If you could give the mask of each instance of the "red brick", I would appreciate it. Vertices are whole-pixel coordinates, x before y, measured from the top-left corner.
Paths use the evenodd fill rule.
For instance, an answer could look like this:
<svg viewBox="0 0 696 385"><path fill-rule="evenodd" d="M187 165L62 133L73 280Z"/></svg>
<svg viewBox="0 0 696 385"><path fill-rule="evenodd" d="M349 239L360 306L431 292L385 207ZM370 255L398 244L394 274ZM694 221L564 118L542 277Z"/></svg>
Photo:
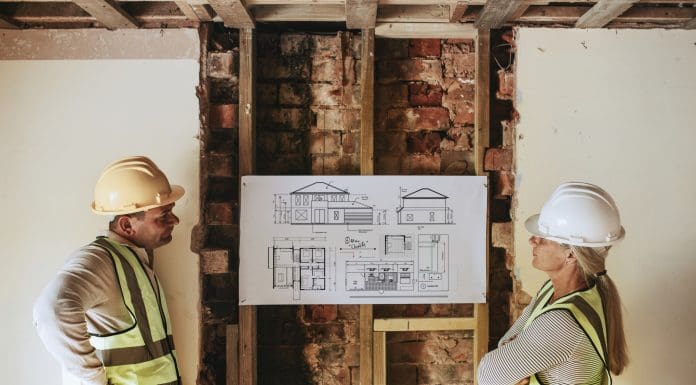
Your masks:
<svg viewBox="0 0 696 385"><path fill-rule="evenodd" d="M208 274L225 273L229 272L229 253L227 249L208 249L200 251L200 270L202 274Z"/></svg>
<svg viewBox="0 0 696 385"><path fill-rule="evenodd" d="M208 203L206 211L206 224L230 224L234 223L235 211L232 204L233 203L226 202L222 203Z"/></svg>
<svg viewBox="0 0 696 385"><path fill-rule="evenodd" d="M505 120L500 122L503 130L502 147L505 148L510 148L514 146L515 140L515 125L514 120Z"/></svg>
<svg viewBox="0 0 696 385"><path fill-rule="evenodd" d="M259 105L274 105L278 104L278 85L275 83L266 83L258 82L257 85L257 93L258 101Z"/></svg>
<svg viewBox="0 0 696 385"><path fill-rule="evenodd" d="M409 104L412 106L439 106L442 104L443 94L442 88L438 85L434 85L426 83L411 83L409 86Z"/></svg>
<svg viewBox="0 0 696 385"><path fill-rule="evenodd" d="M410 305L406 305L403 315L407 317L421 317L427 314L428 309L430 305L420 304L412 304Z"/></svg>
<svg viewBox="0 0 696 385"><path fill-rule="evenodd" d="M473 79L475 72L475 53L470 53L468 54L463 54L443 55L442 59L443 73L445 77L454 77L466 79Z"/></svg>
<svg viewBox="0 0 696 385"><path fill-rule="evenodd" d="M305 145L305 133L301 132L294 131L292 132L279 132L274 134L277 144L277 151L284 154L297 153L304 153Z"/></svg>
<svg viewBox="0 0 696 385"><path fill-rule="evenodd" d="M493 188L493 194L496 196L511 196L514 191L514 174L511 172L505 171L501 171L493 174L494 185Z"/></svg>
<svg viewBox="0 0 696 385"><path fill-rule="evenodd" d="M472 83L467 83L459 81L454 81L449 83L446 89L445 95L443 97L443 105L451 104L463 101L469 101L473 102L475 99L475 85Z"/></svg>
<svg viewBox="0 0 696 385"><path fill-rule="evenodd" d="M473 358L473 339L458 338L454 346L448 348L448 353L454 362L459 363L472 362Z"/></svg>
<svg viewBox="0 0 696 385"><path fill-rule="evenodd" d="M238 125L238 104L226 104L222 105L210 105L210 129L223 128L237 129Z"/></svg>
<svg viewBox="0 0 696 385"><path fill-rule="evenodd" d="M284 56L298 56L305 55L309 53L309 36L306 34L295 34L285 33L281 34L280 41L281 54Z"/></svg>
<svg viewBox="0 0 696 385"><path fill-rule="evenodd" d="M377 62L376 81L379 84L406 81L422 81L430 83L439 84L443 83L443 67L440 60L428 59L413 59L409 60L388 60Z"/></svg>
<svg viewBox="0 0 696 385"><path fill-rule="evenodd" d="M407 134L404 132L384 132L379 135L376 135L374 139L375 153L392 155L405 153L407 149Z"/></svg>
<svg viewBox="0 0 696 385"><path fill-rule="evenodd" d="M343 154L355 154L357 149L359 148L360 142L360 132L350 132L348 133L344 133L341 137L341 145Z"/></svg>
<svg viewBox="0 0 696 385"><path fill-rule="evenodd" d="M405 84L397 83L391 84L381 84L375 85L375 103L377 108L396 107L404 107L408 106L409 100L409 86Z"/></svg>
<svg viewBox="0 0 696 385"><path fill-rule="evenodd" d="M309 152L313 154L321 153L324 154L339 154L341 147L341 138L340 133L329 131L313 131L310 135L310 143Z"/></svg>
<svg viewBox="0 0 696 385"><path fill-rule="evenodd" d="M461 365L419 365L418 370L419 377L418 380L419 384L437 384L460 383L473 380L473 364L465 364Z"/></svg>
<svg viewBox="0 0 696 385"><path fill-rule="evenodd" d="M314 57L312 63L312 67L311 82L321 82L340 83L342 78L342 68L339 62L334 58L318 57Z"/></svg>
<svg viewBox="0 0 696 385"><path fill-rule="evenodd" d="M413 58L418 57L439 57L441 52L440 39L412 39L409 43L409 57Z"/></svg>
<svg viewBox="0 0 696 385"><path fill-rule="evenodd" d="M377 59L402 59L408 57L408 49L409 41L405 39L375 39L375 54Z"/></svg>
<svg viewBox="0 0 696 385"><path fill-rule="evenodd" d="M230 177L236 175L237 171L234 167L233 157L229 155L225 154L210 154L208 157L208 172L210 176Z"/></svg>
<svg viewBox="0 0 696 385"><path fill-rule="evenodd" d="M502 223L491 223L491 234L492 246L495 247L503 248L507 250L512 250L512 246L513 241L512 236L512 222L506 222Z"/></svg>
<svg viewBox="0 0 696 385"><path fill-rule="evenodd" d="M279 102L281 105L294 106L300 106L307 105L309 101L309 90L307 84L299 83L281 83L279 89Z"/></svg>
<svg viewBox="0 0 696 385"><path fill-rule="evenodd" d="M442 317L443 316L451 316L452 310L452 305L450 304L433 304L430 306L431 310L431 314L434 316Z"/></svg>
<svg viewBox="0 0 696 385"><path fill-rule="evenodd" d="M473 135L474 137L473 127L456 126L447 131L448 137L454 141L455 145L454 150L460 151L472 149Z"/></svg>
<svg viewBox="0 0 696 385"><path fill-rule="evenodd" d="M408 144L407 151L411 153L426 153L431 154L439 150L441 139L440 135L435 132L418 132L414 133L410 133L408 139Z"/></svg>
<svg viewBox="0 0 696 385"><path fill-rule="evenodd" d="M486 150L484 158L484 169L488 171L509 171L512 169L512 165L513 155L512 150L506 149L492 148Z"/></svg>
<svg viewBox="0 0 696 385"><path fill-rule="evenodd" d="M343 95L343 90L340 85L332 84L310 84L311 94L311 106L337 106L341 104Z"/></svg>
<svg viewBox="0 0 696 385"><path fill-rule="evenodd" d="M475 53L475 43L473 39L447 39L442 45L442 55L451 54L460 54Z"/></svg>
<svg viewBox="0 0 696 385"><path fill-rule="evenodd" d="M339 167L340 155L335 155L312 154L312 159L311 170L313 175L340 175L339 171Z"/></svg>
<svg viewBox="0 0 696 385"><path fill-rule="evenodd" d="M312 35L311 38L313 43L312 46L313 50L312 55L314 57L320 57L324 58L331 57L335 58L340 51L341 47L341 40L338 36L322 35Z"/></svg>
<svg viewBox="0 0 696 385"><path fill-rule="evenodd" d="M308 316L308 320L312 322L325 322L334 321L337 319L338 311L337 305L309 305L305 307L305 311Z"/></svg>
<svg viewBox="0 0 696 385"><path fill-rule="evenodd" d="M375 156L375 174L384 175L398 175L402 172L400 170L401 161L401 157L397 156Z"/></svg>
<svg viewBox="0 0 696 385"><path fill-rule="evenodd" d="M387 378L389 379L389 383L403 385L418 385L417 365L409 364L393 364L389 363L387 371Z"/></svg>
<svg viewBox="0 0 696 385"><path fill-rule="evenodd" d="M512 100L514 95L515 85L515 76L513 72L501 69L497 71L498 77L498 90L496 94L496 98L503 100Z"/></svg>
<svg viewBox="0 0 696 385"><path fill-rule="evenodd" d="M387 344L387 357L389 357L389 361L393 363L415 363L428 362L428 355L425 348L425 342L421 341L413 341L407 342L391 343Z"/></svg>
<svg viewBox="0 0 696 385"><path fill-rule="evenodd" d="M304 108L264 108L258 115L258 125L262 127L266 126L270 129L276 130L289 129L308 129L309 111Z"/></svg>
<svg viewBox="0 0 696 385"><path fill-rule="evenodd" d="M231 79L235 75L234 56L233 50L228 52L209 52L207 64L208 68L208 76L212 78L223 79Z"/></svg>
<svg viewBox="0 0 696 385"><path fill-rule="evenodd" d="M350 155L342 155L339 160L339 173L342 175L355 175L360 174L360 163L359 154L352 154Z"/></svg>
<svg viewBox="0 0 696 385"><path fill-rule="evenodd" d="M441 153L441 167L443 175L472 175L475 173L474 164L474 155L473 151L455 151L443 150Z"/></svg>
<svg viewBox="0 0 696 385"><path fill-rule="evenodd" d="M376 112L377 130L405 130L409 131L426 130L442 130L450 127L450 115L447 109L439 107L424 107L420 108L396 109L383 110Z"/></svg>
<svg viewBox="0 0 696 385"><path fill-rule="evenodd" d="M402 159L402 170L406 172L409 175L439 175L441 166L439 154L425 155L415 154L417 155L410 155Z"/></svg>
<svg viewBox="0 0 696 385"><path fill-rule="evenodd" d="M350 320L354 321L359 319L359 313L360 309L359 305L338 305L338 319L346 320Z"/></svg>
<svg viewBox="0 0 696 385"><path fill-rule="evenodd" d="M337 108L333 109L322 109L316 108L312 110L316 113L316 129L320 130L343 131L355 131L360 129L360 109L341 109Z"/></svg>

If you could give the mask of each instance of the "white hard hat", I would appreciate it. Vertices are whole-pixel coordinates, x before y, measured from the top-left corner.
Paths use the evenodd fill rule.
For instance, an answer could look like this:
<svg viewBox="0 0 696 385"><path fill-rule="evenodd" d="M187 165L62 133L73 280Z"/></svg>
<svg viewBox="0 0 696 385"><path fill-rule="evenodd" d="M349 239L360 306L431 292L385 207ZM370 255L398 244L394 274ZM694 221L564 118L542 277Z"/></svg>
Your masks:
<svg viewBox="0 0 696 385"><path fill-rule="evenodd" d="M135 156L118 160L105 168L96 184L94 192L94 200L92 204L92 212L101 215L120 215L144 211L154 208L167 205L181 198L184 194L184 190L181 186L170 185L165 175L152 160L143 156Z"/></svg>
<svg viewBox="0 0 696 385"><path fill-rule="evenodd" d="M532 216L526 220L525 226L529 232L540 237L566 244L579 246L596 247L612 245L624 237L625 231L621 224L618 208L609 194L598 186L589 183L579 182L568 182L559 186L544 205L540 213Z"/></svg>

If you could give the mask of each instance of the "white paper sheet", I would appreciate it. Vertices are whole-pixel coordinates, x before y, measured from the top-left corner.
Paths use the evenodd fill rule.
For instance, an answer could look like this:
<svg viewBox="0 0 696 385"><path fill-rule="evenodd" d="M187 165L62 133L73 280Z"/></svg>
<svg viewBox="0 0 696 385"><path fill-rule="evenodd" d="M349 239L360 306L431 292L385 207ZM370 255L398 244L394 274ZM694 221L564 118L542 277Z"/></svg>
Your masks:
<svg viewBox="0 0 696 385"><path fill-rule="evenodd" d="M379 304L432 303L485 303L486 276L485 255L487 177L465 176L247 176L242 178L240 266L240 305L282 304Z"/></svg>

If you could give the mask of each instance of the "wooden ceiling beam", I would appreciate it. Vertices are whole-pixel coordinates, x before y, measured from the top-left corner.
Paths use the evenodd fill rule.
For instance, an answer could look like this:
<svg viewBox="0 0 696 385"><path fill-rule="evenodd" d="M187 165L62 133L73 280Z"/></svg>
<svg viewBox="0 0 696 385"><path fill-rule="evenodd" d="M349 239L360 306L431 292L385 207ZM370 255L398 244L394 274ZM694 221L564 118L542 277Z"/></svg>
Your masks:
<svg viewBox="0 0 696 385"><path fill-rule="evenodd" d="M0 15L0 29L17 29L20 27L19 26L15 21L8 17L3 15Z"/></svg>
<svg viewBox="0 0 696 385"><path fill-rule="evenodd" d="M482 11L474 24L478 29L493 29L502 26L506 21L510 20L512 16L520 13L520 8L524 8L523 12L530 6L525 1L519 0L489 0L485 5Z"/></svg>
<svg viewBox="0 0 696 385"><path fill-rule="evenodd" d="M190 20L196 21L200 21L200 19L195 11L191 5L185 1L175 1L175 3L181 12Z"/></svg>
<svg viewBox="0 0 696 385"><path fill-rule="evenodd" d="M208 2L213 9L222 20L226 27L235 28L255 28L255 24L254 19L242 0L208 0Z"/></svg>
<svg viewBox="0 0 696 385"><path fill-rule="evenodd" d="M451 23L377 23L374 36L384 38L455 38L472 39L477 36L477 31L471 24Z"/></svg>
<svg viewBox="0 0 696 385"><path fill-rule="evenodd" d="M695 17L696 17L696 8L680 8L672 7L668 8L658 7L650 7L646 8L638 7L633 7L614 19L614 22L633 23L683 23ZM529 9L518 21L523 23L540 24L574 24L584 14L588 11L589 7L565 6L531 6Z"/></svg>
<svg viewBox="0 0 696 385"><path fill-rule="evenodd" d="M440 5L419 5L415 6L383 6L378 9L377 18L377 22L449 22L450 18L449 11L449 7Z"/></svg>
<svg viewBox="0 0 696 385"><path fill-rule="evenodd" d="M603 27L632 7L634 3L638 2L640 0L600 0L576 22L575 27L578 28L599 28Z"/></svg>
<svg viewBox="0 0 696 385"><path fill-rule="evenodd" d="M367 29L374 28L376 23L378 0L345 0L345 9L346 27L349 29Z"/></svg>
<svg viewBox="0 0 696 385"><path fill-rule="evenodd" d="M455 4L450 6L450 15L449 22L454 23L459 22L465 13L469 6L470 1L459 1Z"/></svg>
<svg viewBox="0 0 696 385"><path fill-rule="evenodd" d="M74 3L95 18L109 30L136 28L139 27L138 23L131 15L126 12L113 0L73 0Z"/></svg>
<svg viewBox="0 0 696 385"><path fill-rule="evenodd" d="M345 5L280 5L278 6L264 6L254 7L252 10L255 20L260 22L279 21L305 21L309 20L316 21L345 21Z"/></svg>

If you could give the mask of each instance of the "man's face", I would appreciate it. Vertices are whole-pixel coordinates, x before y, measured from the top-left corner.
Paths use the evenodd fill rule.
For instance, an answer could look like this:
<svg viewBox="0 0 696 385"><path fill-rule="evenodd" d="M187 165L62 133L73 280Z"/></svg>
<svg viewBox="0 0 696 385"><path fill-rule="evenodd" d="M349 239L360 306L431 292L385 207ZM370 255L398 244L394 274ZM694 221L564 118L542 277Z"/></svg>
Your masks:
<svg viewBox="0 0 696 385"><path fill-rule="evenodd" d="M179 223L179 219L172 211L174 204L151 209L146 211L144 216L139 217L135 216L131 217L130 221L133 234L130 240L138 246L149 250L153 250L168 243L172 240L172 232L174 227Z"/></svg>

